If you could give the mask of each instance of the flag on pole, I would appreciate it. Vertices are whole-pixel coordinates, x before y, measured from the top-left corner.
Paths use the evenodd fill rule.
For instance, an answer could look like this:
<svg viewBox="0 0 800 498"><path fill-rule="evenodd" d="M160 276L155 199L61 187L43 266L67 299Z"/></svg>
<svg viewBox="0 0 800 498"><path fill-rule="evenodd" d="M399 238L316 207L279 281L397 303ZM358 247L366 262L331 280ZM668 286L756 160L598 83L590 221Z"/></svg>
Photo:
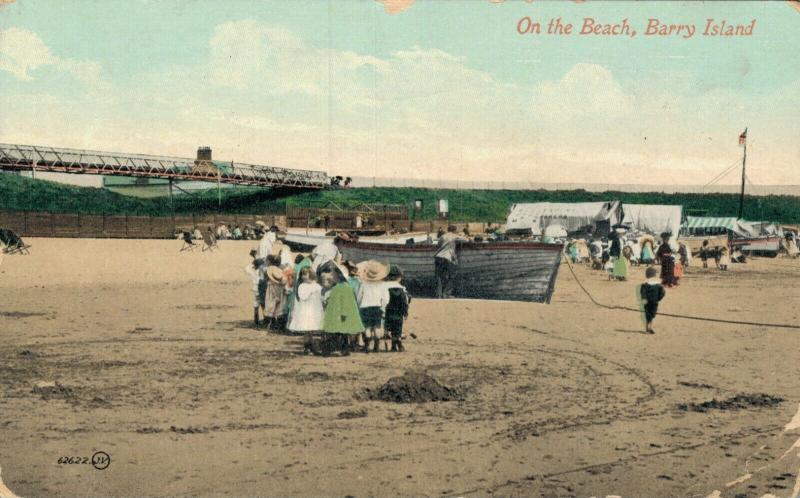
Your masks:
<svg viewBox="0 0 800 498"><path fill-rule="evenodd" d="M747 129L747 128L740 134L739 139L739 145L742 146L746 145Z"/></svg>

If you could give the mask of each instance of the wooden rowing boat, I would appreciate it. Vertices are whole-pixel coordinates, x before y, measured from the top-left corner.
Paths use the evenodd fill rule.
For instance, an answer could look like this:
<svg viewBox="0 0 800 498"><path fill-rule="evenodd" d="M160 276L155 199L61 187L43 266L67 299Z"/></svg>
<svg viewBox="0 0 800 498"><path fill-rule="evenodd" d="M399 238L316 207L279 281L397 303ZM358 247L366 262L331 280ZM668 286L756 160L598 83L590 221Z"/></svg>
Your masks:
<svg viewBox="0 0 800 498"><path fill-rule="evenodd" d="M459 244L459 262L454 280L455 297L500 300L524 301L548 303L553 293L563 248L562 244L548 244L529 242L498 242L478 243L469 242ZM434 258L438 247L434 244L394 245L358 242L342 242L339 247L344 258L355 263L368 260L374 260L398 265L404 273L403 283L414 295L434 295L436 287L435 263Z"/></svg>
<svg viewBox="0 0 800 498"><path fill-rule="evenodd" d="M761 255L773 256L777 255L781 244L781 237L775 236L767 236L763 237L733 239L730 244L731 244L732 248L737 248L746 253L751 253Z"/></svg>

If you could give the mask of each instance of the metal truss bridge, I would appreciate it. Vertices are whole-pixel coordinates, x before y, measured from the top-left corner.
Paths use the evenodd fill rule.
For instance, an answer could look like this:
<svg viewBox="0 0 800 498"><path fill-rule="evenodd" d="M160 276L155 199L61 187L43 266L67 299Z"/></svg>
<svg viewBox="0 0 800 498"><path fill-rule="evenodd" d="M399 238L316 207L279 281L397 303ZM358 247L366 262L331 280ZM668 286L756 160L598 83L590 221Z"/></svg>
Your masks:
<svg viewBox="0 0 800 498"><path fill-rule="evenodd" d="M0 144L0 170L13 171L39 171L78 174L109 175L157 178L175 181L196 181L268 187L280 187L284 189L322 189L330 186L330 179L325 172L252 165L230 162L134 154L118 153L39 146Z"/></svg>

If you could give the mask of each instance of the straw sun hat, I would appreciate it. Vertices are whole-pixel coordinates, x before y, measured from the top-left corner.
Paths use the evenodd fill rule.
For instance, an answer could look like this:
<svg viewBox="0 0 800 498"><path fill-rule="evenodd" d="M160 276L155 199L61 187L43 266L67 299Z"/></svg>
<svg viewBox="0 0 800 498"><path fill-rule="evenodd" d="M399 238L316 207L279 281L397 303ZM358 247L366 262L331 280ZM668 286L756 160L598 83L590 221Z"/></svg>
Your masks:
<svg viewBox="0 0 800 498"><path fill-rule="evenodd" d="M648 234L646 234L641 237L640 237L638 243L643 246L646 241L651 243L652 245L656 244L653 236Z"/></svg>
<svg viewBox="0 0 800 498"><path fill-rule="evenodd" d="M278 267L273 265L274 266L268 266L266 270L266 274L269 279L275 283L283 283L284 274L282 270Z"/></svg>
<svg viewBox="0 0 800 498"><path fill-rule="evenodd" d="M361 280L373 282L380 281L386 278L389 272L389 267L386 265L377 261L371 260L361 262L356 265L358 269L358 274Z"/></svg>

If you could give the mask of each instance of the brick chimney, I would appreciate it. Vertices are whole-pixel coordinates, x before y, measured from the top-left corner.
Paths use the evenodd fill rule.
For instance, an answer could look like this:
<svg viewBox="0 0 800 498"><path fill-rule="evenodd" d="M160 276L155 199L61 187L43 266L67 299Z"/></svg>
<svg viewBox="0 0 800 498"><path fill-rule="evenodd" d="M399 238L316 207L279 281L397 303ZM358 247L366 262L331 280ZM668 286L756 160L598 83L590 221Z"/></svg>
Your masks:
<svg viewBox="0 0 800 498"><path fill-rule="evenodd" d="M212 161L212 149L207 146L202 146L197 148L197 161Z"/></svg>

